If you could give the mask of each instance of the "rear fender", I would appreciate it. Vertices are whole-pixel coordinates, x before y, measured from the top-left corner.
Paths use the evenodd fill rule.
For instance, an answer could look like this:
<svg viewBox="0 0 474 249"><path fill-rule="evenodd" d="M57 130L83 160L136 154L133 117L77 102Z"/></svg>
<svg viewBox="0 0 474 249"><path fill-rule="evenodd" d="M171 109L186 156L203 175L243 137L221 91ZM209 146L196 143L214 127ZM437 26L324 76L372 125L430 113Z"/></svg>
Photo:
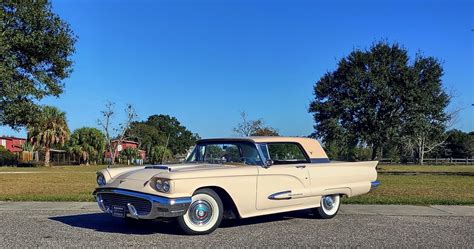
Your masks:
<svg viewBox="0 0 474 249"><path fill-rule="evenodd" d="M325 189L322 193L322 195L334 195L338 194L341 195L350 196L352 195L351 190L350 188L332 188L330 189Z"/></svg>

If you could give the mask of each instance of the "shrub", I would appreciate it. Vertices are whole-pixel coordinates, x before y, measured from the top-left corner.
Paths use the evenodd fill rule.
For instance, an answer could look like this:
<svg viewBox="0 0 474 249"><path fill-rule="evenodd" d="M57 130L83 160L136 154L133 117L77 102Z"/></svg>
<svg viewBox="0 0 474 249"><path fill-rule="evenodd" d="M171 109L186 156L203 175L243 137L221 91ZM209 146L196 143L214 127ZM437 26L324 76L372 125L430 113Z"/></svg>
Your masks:
<svg viewBox="0 0 474 249"><path fill-rule="evenodd" d="M357 147L352 150L352 160L357 161L366 161L371 160L372 151L370 148L366 147Z"/></svg>
<svg viewBox="0 0 474 249"><path fill-rule="evenodd" d="M149 156L149 161L154 164L157 163L163 163L167 160L171 159L172 157L172 151L163 146L154 146L153 148L152 146L151 152Z"/></svg>
<svg viewBox="0 0 474 249"><path fill-rule="evenodd" d="M5 165L9 166L16 165L17 163L17 156L9 151L5 148L2 146L0 146L0 166L4 166Z"/></svg>
<svg viewBox="0 0 474 249"><path fill-rule="evenodd" d="M42 166L42 162L21 162L17 164L17 167L38 167Z"/></svg>

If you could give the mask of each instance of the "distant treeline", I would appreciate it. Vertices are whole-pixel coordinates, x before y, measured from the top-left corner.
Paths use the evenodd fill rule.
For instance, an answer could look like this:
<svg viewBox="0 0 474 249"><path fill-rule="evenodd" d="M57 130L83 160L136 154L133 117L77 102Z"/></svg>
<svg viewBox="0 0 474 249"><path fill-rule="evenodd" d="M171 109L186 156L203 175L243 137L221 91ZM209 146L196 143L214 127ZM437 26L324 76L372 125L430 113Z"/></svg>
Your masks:
<svg viewBox="0 0 474 249"><path fill-rule="evenodd" d="M425 158L432 158L447 159L445 160L439 160L438 164L443 162L448 163L450 158L459 159L474 158L474 132L467 133L459 130L453 129L445 133L446 139L443 143L433 150L425 155ZM416 150L405 150L406 145L390 144L381 148L376 159L377 161L383 159L388 162L401 163L419 163L419 156L416 152ZM337 160L350 161L355 160L359 161L366 160L370 160L372 155L372 150L368 147L357 147L349 148L330 146L325 146L326 151L332 160ZM432 159L429 163L434 163Z"/></svg>

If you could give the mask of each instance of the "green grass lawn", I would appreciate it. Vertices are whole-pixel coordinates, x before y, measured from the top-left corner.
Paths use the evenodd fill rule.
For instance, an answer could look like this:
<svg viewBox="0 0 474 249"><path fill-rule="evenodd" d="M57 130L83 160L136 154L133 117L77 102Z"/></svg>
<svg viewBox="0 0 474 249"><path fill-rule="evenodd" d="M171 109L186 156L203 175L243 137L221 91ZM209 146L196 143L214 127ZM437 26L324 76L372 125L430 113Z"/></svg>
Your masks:
<svg viewBox="0 0 474 249"><path fill-rule="evenodd" d="M107 167L106 165L82 165L80 166L64 166L42 167L0 167L0 173L3 172L57 172L64 173L83 172L94 173L94 176L96 171L103 169ZM115 166L118 167L120 166Z"/></svg>
<svg viewBox="0 0 474 249"><path fill-rule="evenodd" d="M381 183L378 189L368 194L356 197L344 199L344 203L363 204L402 204L425 205L432 205L436 204L443 205L461 205L474 204L474 177L470 176L425 175L379 175L378 179Z"/></svg>
<svg viewBox="0 0 474 249"><path fill-rule="evenodd" d="M95 172L106 166L64 166L48 168L41 167L35 168L0 167L0 200L17 201L93 201L91 194L96 186L95 179ZM368 194L356 197L344 199L344 203L365 204L402 204L425 205L439 204L448 205L463 205L474 204L474 177L470 176L440 175L427 174L417 175L390 175L380 174L378 178L382 185L376 190ZM412 166L380 165L379 172L409 171L418 172L474 172L474 166ZM25 172L20 174L6 172Z"/></svg>
<svg viewBox="0 0 474 249"><path fill-rule="evenodd" d="M96 171L105 168L106 166L95 166L69 166L53 167L49 168L45 167L26 168L4 167L0 167L0 200L23 201L93 201L91 194L96 186ZM5 173L8 172L24 172L20 174L14 173Z"/></svg>

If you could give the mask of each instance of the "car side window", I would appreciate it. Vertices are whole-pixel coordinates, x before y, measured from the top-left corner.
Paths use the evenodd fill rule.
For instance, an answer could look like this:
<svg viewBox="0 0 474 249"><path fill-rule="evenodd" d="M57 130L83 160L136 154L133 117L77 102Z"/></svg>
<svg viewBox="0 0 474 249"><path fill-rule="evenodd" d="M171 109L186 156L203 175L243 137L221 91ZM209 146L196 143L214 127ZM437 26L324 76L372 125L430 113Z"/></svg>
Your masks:
<svg viewBox="0 0 474 249"><path fill-rule="evenodd" d="M208 145L205 147L204 160L207 161L215 161L236 162L240 162L242 161L242 157L238 146L237 145L229 144L210 144L212 145Z"/></svg>
<svg viewBox="0 0 474 249"><path fill-rule="evenodd" d="M247 142L222 143L218 141L211 143L206 143L198 144L193 151L185 161L190 163L195 162L199 162L213 164L218 164L233 163L251 165L261 165L262 161L259 154L257 149L253 143Z"/></svg>
<svg viewBox="0 0 474 249"><path fill-rule="evenodd" d="M267 143L270 158L274 161L275 164L279 164L300 163L306 163L307 159L302 149L298 144L292 143Z"/></svg>

